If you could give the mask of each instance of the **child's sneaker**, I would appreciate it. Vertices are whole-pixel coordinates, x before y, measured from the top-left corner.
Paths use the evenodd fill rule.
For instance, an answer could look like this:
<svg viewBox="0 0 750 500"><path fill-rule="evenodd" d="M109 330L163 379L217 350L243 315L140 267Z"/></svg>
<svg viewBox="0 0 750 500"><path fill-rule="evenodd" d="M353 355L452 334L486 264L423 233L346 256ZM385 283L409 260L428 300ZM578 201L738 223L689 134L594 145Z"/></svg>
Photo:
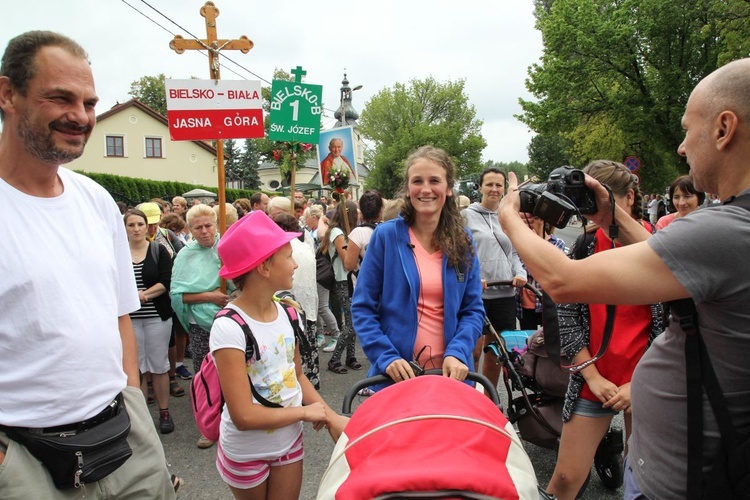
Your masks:
<svg viewBox="0 0 750 500"><path fill-rule="evenodd" d="M319 333L319 334L316 335L316 347L322 347L325 343L325 337L324 335Z"/></svg>
<svg viewBox="0 0 750 500"><path fill-rule="evenodd" d="M337 339L333 338L329 342L322 350L324 352L332 352L335 350L337 343Z"/></svg>
<svg viewBox="0 0 750 500"><path fill-rule="evenodd" d="M159 416L159 428L161 434L167 434L173 432L175 428L171 415L168 411L160 411Z"/></svg>

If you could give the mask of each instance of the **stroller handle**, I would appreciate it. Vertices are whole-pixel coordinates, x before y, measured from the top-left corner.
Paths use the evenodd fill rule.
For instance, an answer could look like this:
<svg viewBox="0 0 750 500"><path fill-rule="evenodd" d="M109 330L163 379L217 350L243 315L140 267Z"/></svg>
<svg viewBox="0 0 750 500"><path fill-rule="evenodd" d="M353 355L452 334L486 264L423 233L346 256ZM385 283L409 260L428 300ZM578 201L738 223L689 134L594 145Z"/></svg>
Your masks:
<svg viewBox="0 0 750 500"><path fill-rule="evenodd" d="M356 382L347 392L344 396L342 406L342 413L347 416L351 416L351 405L354 398L361 389L375 385L386 384L392 384L393 380L386 375L376 375ZM478 373L473 372L469 372L467 376L467 380L481 384L495 406L500 407L500 400L497 390L486 377ZM438 369L431 369L425 371L422 375L442 376L442 370Z"/></svg>
<svg viewBox="0 0 750 500"><path fill-rule="evenodd" d="M512 286L512 280L506 280L504 281L492 281L486 282L486 287L505 286ZM540 300L542 297L542 293L533 286L527 283L522 287L532 291Z"/></svg>

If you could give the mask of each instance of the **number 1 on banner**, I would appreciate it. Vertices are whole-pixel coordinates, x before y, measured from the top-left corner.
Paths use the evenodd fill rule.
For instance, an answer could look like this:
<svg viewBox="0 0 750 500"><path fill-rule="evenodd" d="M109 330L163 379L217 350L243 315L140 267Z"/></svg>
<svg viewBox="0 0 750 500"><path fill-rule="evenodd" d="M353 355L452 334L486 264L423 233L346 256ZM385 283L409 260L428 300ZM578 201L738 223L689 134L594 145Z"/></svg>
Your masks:
<svg viewBox="0 0 750 500"><path fill-rule="evenodd" d="M292 102L291 101L290 105L293 109L293 113L292 118L293 121L298 121L299 109L299 100L296 100Z"/></svg>

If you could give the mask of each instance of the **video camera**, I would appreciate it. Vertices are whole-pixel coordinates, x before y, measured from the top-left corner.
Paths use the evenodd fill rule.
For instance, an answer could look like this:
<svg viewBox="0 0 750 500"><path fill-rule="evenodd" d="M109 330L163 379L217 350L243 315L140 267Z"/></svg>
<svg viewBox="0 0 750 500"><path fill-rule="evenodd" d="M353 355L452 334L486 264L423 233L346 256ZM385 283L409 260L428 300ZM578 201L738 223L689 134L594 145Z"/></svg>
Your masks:
<svg viewBox="0 0 750 500"><path fill-rule="evenodd" d="M569 166L563 166L551 171L547 183L521 185L520 192L520 211L533 214L533 215L558 228L562 228L566 226L571 216L576 213L585 214L593 214L597 212L597 207L594 192L585 185L585 175L582 171Z"/></svg>

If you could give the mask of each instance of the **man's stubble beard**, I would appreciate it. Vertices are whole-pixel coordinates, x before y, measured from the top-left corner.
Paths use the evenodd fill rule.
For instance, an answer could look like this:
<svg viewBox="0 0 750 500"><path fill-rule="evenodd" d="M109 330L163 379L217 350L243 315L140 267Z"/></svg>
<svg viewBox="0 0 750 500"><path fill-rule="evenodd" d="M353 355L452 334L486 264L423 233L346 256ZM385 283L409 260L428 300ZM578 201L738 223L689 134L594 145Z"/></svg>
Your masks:
<svg viewBox="0 0 750 500"><path fill-rule="evenodd" d="M23 141L27 151L32 155L46 163L57 164L63 164L68 163L78 158L83 154L84 148L87 142L87 138L83 138L83 143L79 150L70 150L57 147L54 141L52 126L63 126L66 125L59 121L51 123L47 133L45 133L40 130L35 130L31 123L28 113L24 113L21 117L18 129L19 135Z"/></svg>

